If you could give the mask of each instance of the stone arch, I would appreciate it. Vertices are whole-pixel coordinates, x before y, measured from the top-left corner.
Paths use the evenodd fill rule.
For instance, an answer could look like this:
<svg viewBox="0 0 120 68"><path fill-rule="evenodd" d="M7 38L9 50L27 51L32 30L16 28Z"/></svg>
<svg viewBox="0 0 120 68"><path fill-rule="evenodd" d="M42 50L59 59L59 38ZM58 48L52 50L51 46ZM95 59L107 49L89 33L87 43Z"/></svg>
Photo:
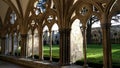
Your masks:
<svg viewBox="0 0 120 68"><path fill-rule="evenodd" d="M44 32L47 31L49 32L49 28L46 24L43 29L43 34L44 36ZM46 40L48 39L47 38L46 33L44 37L46 37ZM47 42L47 41L46 41L46 42Z"/></svg>
<svg viewBox="0 0 120 68"><path fill-rule="evenodd" d="M27 57L30 57L34 59L38 59L39 53L39 36L38 38L39 34L39 30L38 32L39 28L38 30L38 25L36 21L32 19L32 21L31 19L29 23L27 23L28 25L29 26L25 29L29 30L27 32L27 49L26 47L27 51L26 49Z"/></svg>
<svg viewBox="0 0 120 68"><path fill-rule="evenodd" d="M58 23L54 23L51 28L51 43L52 47L51 45L52 55L53 61L58 62L58 61L60 57L60 43L59 45L60 40L59 42L60 38L59 27L57 24ZM55 59L56 59L56 60L55 61Z"/></svg>
<svg viewBox="0 0 120 68"><path fill-rule="evenodd" d="M8 4L12 10L13 9L16 13L18 18L19 17L20 19L21 15L20 13L19 15L19 12L12 2L10 1L8 1L4 0L4 2Z"/></svg>
<svg viewBox="0 0 120 68"><path fill-rule="evenodd" d="M31 0L33 1L29 1L25 14L25 18L28 22L30 13L32 11L34 6L33 7L35 0Z"/></svg>
<svg viewBox="0 0 120 68"><path fill-rule="evenodd" d="M6 24L10 24L10 21L9 23L10 19L10 14L12 11L12 9L10 8L8 8L7 13L6 15L3 23Z"/></svg>
<svg viewBox="0 0 120 68"><path fill-rule="evenodd" d="M50 42L49 44L49 35L50 37L49 33L50 35L49 30L49 28L46 24L43 28L42 32L43 30L42 34L43 32L42 36L43 35L42 41L43 39L43 54L44 60L49 60L50 54L49 50L50 52L49 46ZM46 52L45 53L45 51L46 51Z"/></svg>
<svg viewBox="0 0 120 68"><path fill-rule="evenodd" d="M74 20L75 19L77 18L84 22L87 22L89 18L93 15L96 15L100 20L101 15L99 14L103 11L100 11L100 9L97 9L100 8L98 4L98 7L93 5L98 3L95 3L91 1L87 2L89 1L82 1L82 2L75 5L77 7L75 8L74 9L75 14L71 19L70 24L71 26L71 24ZM82 15L78 12L81 11L81 8L86 6L89 11L88 12L85 16ZM100 12L93 11L93 7L94 7ZM76 1L76 3L77 3L77 2ZM81 5L82 5L82 6L81 7ZM80 7L79 8L79 6L80 6ZM102 9L102 8L101 7L101 9Z"/></svg>

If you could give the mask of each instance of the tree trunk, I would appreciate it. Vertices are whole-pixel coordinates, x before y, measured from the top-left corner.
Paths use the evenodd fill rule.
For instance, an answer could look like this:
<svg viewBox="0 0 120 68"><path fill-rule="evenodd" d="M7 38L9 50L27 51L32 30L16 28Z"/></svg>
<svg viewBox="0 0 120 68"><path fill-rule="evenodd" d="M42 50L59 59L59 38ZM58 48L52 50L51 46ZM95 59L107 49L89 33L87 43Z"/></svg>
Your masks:
<svg viewBox="0 0 120 68"><path fill-rule="evenodd" d="M87 44L91 44L92 43L91 38L91 34L92 24L90 23L88 24L87 25Z"/></svg>

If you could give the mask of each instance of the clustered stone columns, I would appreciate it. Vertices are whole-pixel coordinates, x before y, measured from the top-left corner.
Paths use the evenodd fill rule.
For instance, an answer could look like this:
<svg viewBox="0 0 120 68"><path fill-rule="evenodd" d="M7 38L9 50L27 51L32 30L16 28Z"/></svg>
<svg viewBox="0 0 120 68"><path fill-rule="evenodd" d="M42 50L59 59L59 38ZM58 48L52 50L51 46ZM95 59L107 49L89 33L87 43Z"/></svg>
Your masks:
<svg viewBox="0 0 120 68"><path fill-rule="evenodd" d="M39 60L43 60L43 39L42 41L43 35L42 37L43 33L42 35L42 29L40 29L39 32Z"/></svg>
<svg viewBox="0 0 120 68"><path fill-rule="evenodd" d="M69 28L63 28L65 29L61 29L59 30L60 34L60 64L62 65L66 65L70 64L70 35L71 29Z"/></svg>
<svg viewBox="0 0 120 68"><path fill-rule="evenodd" d="M104 61L104 68L112 68L112 54L111 49L110 36L110 24L106 23L107 24L101 24L102 28L103 40L103 51L104 59L103 57Z"/></svg>
<svg viewBox="0 0 120 68"><path fill-rule="evenodd" d="M26 44L27 38L27 34L21 34L21 40L20 44L21 48L21 57L26 57Z"/></svg>
<svg viewBox="0 0 120 68"><path fill-rule="evenodd" d="M6 37L1 37L1 54L4 55L5 55L5 43Z"/></svg>
<svg viewBox="0 0 120 68"><path fill-rule="evenodd" d="M108 24L108 19L106 15L104 14L103 14L101 22L102 22L101 26L102 30L102 34L103 36L102 35L103 39L103 56L104 54L103 62L104 66L103 64L104 68L112 68L112 54L111 49L111 45L110 41L111 43L110 36L110 28L111 24L109 22Z"/></svg>

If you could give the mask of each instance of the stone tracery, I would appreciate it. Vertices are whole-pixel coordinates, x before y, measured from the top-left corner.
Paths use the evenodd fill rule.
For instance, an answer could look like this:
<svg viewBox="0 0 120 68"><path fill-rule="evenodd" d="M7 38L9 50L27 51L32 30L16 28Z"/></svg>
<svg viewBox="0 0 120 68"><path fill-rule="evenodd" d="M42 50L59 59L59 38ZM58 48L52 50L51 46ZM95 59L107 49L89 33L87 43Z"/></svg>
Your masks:
<svg viewBox="0 0 120 68"><path fill-rule="evenodd" d="M59 63L62 65L70 64L70 40L71 38L70 38L71 26L74 20L78 19L80 20L82 24L83 34L87 34L86 33L86 27L88 19L93 15L94 15L98 16L101 22L101 24L103 32L102 32L104 36L103 35L103 40L108 42L103 42L105 47L102 48L105 50L104 55L104 67L107 68L111 68L111 51L109 50L110 51L106 50L111 48L107 46L111 45L109 43L109 41L110 41L108 37L110 32L109 29L110 27L110 22L108 18L115 12L120 10L118 6L117 6L119 1L116 0L116 4L113 5L114 1L114 0L93 0L87 1L89 0L83 0L85 1L79 0L70 0L72 1L66 0L36 0L30 1L29 5L27 7L25 17L24 16L22 11L23 11L19 6L18 10L19 9L18 11L16 7L11 1L4 0L5 3L16 13L17 19L17 20L13 22L17 23L17 25L15 23L14 26L9 26L10 29L5 28L8 30L9 30L10 34L14 34L13 32L18 30L14 29L18 25L19 25L19 30L21 37L21 42L19 42L21 47L21 56L23 56L23 57L27 55L26 50L27 45L26 44L27 36L28 36L29 39L29 35L26 34L30 27L31 29L31 34L33 30L33 34L31 35L34 35L34 31L36 27L38 30L38 32L37 33L41 36L37 36L39 37L39 47L40 47L38 52L40 57L39 59L43 59L42 45L42 41L43 41L42 35L45 35L44 34L43 30L46 25L48 26L48 31L49 31L51 36L50 37L52 36L51 29L54 23L57 23L58 27L59 25L60 37L60 59ZM31 27L30 25L33 20L34 20L35 23L37 23L34 29L32 25ZM83 40L84 42L83 47L86 46L86 39L85 35L83 35ZM5 34L9 33L6 31L7 32L1 31ZM21 4L17 5L20 6L24 6ZM50 61L52 61L52 56L51 57ZM51 56L53 54L51 52L50 54ZM109 59L106 58L109 56ZM110 8L112 5L112 9ZM6 20L8 19L10 18L6 18ZM19 0L18 2L20 3ZM7 27L6 24L5 26ZM30 4L30 8L29 6ZM32 5L32 9L31 7ZM28 13L28 17L27 15ZM109 26L107 26L108 24ZM108 30L108 32L106 31ZM29 32L27 33L29 34ZM84 58L86 58L85 56ZM115 6L117 7L114 7ZM107 32L107 35L106 33ZM2 34L1 35L2 37ZM8 35L9 37L9 34ZM4 38L4 35L3 36ZM11 46L11 43L10 44ZM85 52L84 53L85 55Z"/></svg>

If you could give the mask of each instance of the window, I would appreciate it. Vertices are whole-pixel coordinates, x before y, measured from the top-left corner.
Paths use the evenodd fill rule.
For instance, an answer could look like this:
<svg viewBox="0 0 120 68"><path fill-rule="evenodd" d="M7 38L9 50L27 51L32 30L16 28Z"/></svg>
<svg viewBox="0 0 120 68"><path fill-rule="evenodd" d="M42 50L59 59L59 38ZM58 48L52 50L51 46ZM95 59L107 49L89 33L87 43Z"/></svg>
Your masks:
<svg viewBox="0 0 120 68"><path fill-rule="evenodd" d="M17 19L16 14L13 10L12 13L10 15L10 23L13 24L14 24L16 19Z"/></svg>

